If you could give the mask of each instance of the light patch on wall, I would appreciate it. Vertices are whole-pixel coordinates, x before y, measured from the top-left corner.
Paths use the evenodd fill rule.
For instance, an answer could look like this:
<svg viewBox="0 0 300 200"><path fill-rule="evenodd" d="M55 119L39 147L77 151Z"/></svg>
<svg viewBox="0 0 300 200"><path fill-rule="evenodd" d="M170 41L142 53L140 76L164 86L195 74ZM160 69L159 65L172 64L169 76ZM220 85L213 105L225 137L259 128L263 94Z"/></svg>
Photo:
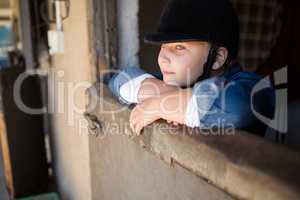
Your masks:
<svg viewBox="0 0 300 200"><path fill-rule="evenodd" d="M8 0L1 0L0 3L0 8L9 8L10 6L10 1Z"/></svg>

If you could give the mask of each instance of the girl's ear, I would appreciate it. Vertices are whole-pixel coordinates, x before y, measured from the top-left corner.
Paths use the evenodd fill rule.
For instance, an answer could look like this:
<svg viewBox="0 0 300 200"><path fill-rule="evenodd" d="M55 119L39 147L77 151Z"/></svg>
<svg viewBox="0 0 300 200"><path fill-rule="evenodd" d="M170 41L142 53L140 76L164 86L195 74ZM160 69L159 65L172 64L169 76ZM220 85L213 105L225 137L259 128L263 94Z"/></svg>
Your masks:
<svg viewBox="0 0 300 200"><path fill-rule="evenodd" d="M225 63L228 56L228 50L226 48L222 47L220 47L217 51L216 61L214 63L212 67L213 70L217 70L221 68Z"/></svg>

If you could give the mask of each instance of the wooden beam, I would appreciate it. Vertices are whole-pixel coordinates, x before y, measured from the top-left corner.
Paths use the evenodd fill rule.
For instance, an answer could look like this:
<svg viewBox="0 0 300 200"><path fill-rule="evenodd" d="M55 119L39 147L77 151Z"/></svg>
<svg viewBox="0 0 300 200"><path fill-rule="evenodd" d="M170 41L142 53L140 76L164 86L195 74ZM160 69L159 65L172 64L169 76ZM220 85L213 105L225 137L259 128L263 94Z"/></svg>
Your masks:
<svg viewBox="0 0 300 200"><path fill-rule="evenodd" d="M32 26L31 9L30 10L31 5L31 1L25 0L27 1L21 0L20 1L20 25L22 36L22 40L21 38L22 44L22 49L26 64L26 69L30 70L35 69L37 62L36 64L34 53L33 35Z"/></svg>
<svg viewBox="0 0 300 200"><path fill-rule="evenodd" d="M0 18L11 18L13 14L13 11L9 8L0 8Z"/></svg>
<svg viewBox="0 0 300 200"><path fill-rule="evenodd" d="M90 42L90 50L91 60L94 66L95 66L93 72L92 76L94 81L98 80L99 76L101 72L106 70L115 68L117 65L117 11L117 0L89 0L88 11L90 24L89 22Z"/></svg>
<svg viewBox="0 0 300 200"><path fill-rule="evenodd" d="M11 24L11 20L1 20L0 18L0 26L4 26L9 25Z"/></svg>
<svg viewBox="0 0 300 200"><path fill-rule="evenodd" d="M163 120L159 120L145 128L142 135L138 136L133 133L128 123L131 111L131 107L121 105L114 97L107 86L101 83L96 85L88 92L91 108L88 107L85 116L89 118L92 124L89 124L91 134L95 136L93 140L99 139L119 134L126 135L138 145L157 156L157 159L162 159L171 165L174 161L193 173L205 179L210 183L238 199L267 200L283 200L300 199L300 161L299 152L294 151L282 145L272 143L264 139L240 130L217 130L193 129L182 126L172 126L168 124ZM108 128L113 124L119 124L119 127Z"/></svg>
<svg viewBox="0 0 300 200"><path fill-rule="evenodd" d="M9 149L8 141L7 136L6 125L5 125L3 113L0 113L0 147L2 151L4 168L4 173L6 182L6 186L8 190L8 192L11 198L15 197L14 196L13 178L11 162L10 154Z"/></svg>

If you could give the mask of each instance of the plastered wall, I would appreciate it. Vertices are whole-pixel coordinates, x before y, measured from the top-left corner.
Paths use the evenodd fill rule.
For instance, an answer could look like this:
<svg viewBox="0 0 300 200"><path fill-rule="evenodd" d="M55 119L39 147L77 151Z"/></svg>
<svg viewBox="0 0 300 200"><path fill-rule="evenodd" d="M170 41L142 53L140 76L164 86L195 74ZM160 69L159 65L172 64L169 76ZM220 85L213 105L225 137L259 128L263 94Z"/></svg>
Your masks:
<svg viewBox="0 0 300 200"><path fill-rule="evenodd" d="M82 115L86 104L85 94L85 90L89 85L91 81L91 67L89 54L88 39L88 14L87 12L88 0L70 0L70 15L67 19L63 21L63 27L65 35L65 52L61 55L56 55L52 57L52 70L49 75L49 101L51 116L52 129L53 133L51 139L53 147L53 156L55 161L54 165L59 191L63 199L86 200L91 199L91 192L89 156L88 135L85 122Z"/></svg>

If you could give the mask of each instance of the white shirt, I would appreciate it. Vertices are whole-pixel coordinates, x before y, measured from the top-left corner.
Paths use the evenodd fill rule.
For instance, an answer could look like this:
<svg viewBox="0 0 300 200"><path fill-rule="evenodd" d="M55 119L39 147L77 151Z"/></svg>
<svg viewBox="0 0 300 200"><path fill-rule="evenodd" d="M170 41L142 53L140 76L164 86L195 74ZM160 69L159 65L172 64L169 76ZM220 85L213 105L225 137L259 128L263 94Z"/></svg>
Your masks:
<svg viewBox="0 0 300 200"><path fill-rule="evenodd" d="M131 103L139 103L138 100L138 93L141 86L141 84L145 79L150 78L156 78L152 75L147 73L144 74L139 76L127 82L120 87L120 94L122 98Z"/></svg>

